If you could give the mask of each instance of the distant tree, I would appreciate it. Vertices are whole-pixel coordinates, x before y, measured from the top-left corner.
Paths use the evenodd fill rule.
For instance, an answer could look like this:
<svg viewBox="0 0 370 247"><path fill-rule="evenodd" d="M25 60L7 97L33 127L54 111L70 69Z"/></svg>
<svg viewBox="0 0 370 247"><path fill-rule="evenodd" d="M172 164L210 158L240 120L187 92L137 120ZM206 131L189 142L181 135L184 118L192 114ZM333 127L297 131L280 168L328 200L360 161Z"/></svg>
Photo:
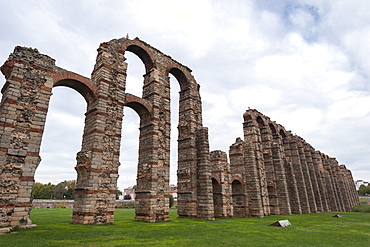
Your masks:
<svg viewBox="0 0 370 247"><path fill-rule="evenodd" d="M119 199L119 195L120 196L123 194L121 190L117 189L116 192L116 199Z"/></svg>
<svg viewBox="0 0 370 247"><path fill-rule="evenodd" d="M65 198L68 199L74 199L76 183L76 180L69 180L71 181L66 181L66 187L64 187L68 190L65 191Z"/></svg>
<svg viewBox="0 0 370 247"><path fill-rule="evenodd" d="M66 190L66 181L65 181L58 183L54 188L54 194L55 198L53 199L64 199L64 195Z"/></svg>
<svg viewBox="0 0 370 247"><path fill-rule="evenodd" d="M65 181L59 183L55 186L54 191L55 199L74 199L74 192L75 190L76 180L72 180L68 181L65 180Z"/></svg>
<svg viewBox="0 0 370 247"><path fill-rule="evenodd" d="M137 189L137 185L134 185L132 188L136 190Z"/></svg>
<svg viewBox="0 0 370 247"><path fill-rule="evenodd" d="M361 185L359 188L358 192L360 196L361 195L370 194L370 185L366 186L365 185Z"/></svg>
<svg viewBox="0 0 370 247"><path fill-rule="evenodd" d="M31 193L34 199L54 199L54 189L55 185L54 185L49 182L48 184L44 184L37 182L36 182L33 188Z"/></svg>
<svg viewBox="0 0 370 247"><path fill-rule="evenodd" d="M174 205L174 198L172 194L170 194L169 201L169 206L171 209Z"/></svg>
<svg viewBox="0 0 370 247"><path fill-rule="evenodd" d="M36 182L31 193L34 199L74 199L74 194L76 181L75 180L71 180L69 181L65 181L61 182L56 185L50 183L50 182L47 184L43 184L39 182Z"/></svg>

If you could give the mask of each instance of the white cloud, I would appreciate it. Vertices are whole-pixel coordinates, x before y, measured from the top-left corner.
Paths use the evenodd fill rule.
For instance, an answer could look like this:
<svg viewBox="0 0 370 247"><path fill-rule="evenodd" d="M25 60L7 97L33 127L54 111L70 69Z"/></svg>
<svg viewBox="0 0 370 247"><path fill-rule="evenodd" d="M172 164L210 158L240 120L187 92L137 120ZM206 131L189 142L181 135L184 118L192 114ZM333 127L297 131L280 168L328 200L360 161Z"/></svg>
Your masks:
<svg viewBox="0 0 370 247"><path fill-rule="evenodd" d="M0 0L0 8L2 32L0 60L4 62L15 45L37 47L41 52L49 55L57 60L57 65L88 77L93 68L99 43L124 36L129 32L130 38L138 37L191 68L196 79L201 86L204 125L209 127L211 149L227 150L237 137L242 135L242 115L249 105L301 136L323 152L336 157L354 172L356 179L370 179L370 170L366 168L369 158L370 143L365 137L370 135L369 129L370 119L369 108L370 88L367 82L370 76L369 48L370 32L368 25L370 17L367 12L370 2L364 1L324 1L320 0L278 1L273 4L269 1L233 1L229 2L198 0L180 2L167 0L155 1L45 1L17 2ZM80 95L72 96L70 89L58 97L59 87L53 95L43 142L43 162L37 172L37 180L42 175L46 180L74 173L75 153L79 152L86 104ZM138 115L125 109L122 143L119 187L134 185L136 177L138 132ZM143 65L127 54L129 64L128 79L128 91L139 96L142 85ZM66 164L71 164L66 173L58 169ZM171 176L175 177L176 169L171 165ZM173 142L176 147L176 133Z"/></svg>
<svg viewBox="0 0 370 247"><path fill-rule="evenodd" d="M370 114L370 94L366 94L357 92L347 92L346 97L334 102L329 107L328 111L327 120L335 121L347 119L357 119L361 121L361 119L367 119Z"/></svg>

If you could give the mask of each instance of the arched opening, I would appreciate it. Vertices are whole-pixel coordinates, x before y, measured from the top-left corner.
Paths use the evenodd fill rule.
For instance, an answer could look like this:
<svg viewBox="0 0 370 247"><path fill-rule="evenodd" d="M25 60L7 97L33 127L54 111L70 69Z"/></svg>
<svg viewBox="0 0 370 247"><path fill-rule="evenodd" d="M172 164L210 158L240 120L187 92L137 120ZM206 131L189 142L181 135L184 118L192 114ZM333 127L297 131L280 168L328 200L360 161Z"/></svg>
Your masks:
<svg viewBox="0 0 370 247"><path fill-rule="evenodd" d="M285 138L286 136L285 132L283 132L285 131L281 129L279 133L282 138Z"/></svg>
<svg viewBox="0 0 370 247"><path fill-rule="evenodd" d="M175 187L177 192L177 171L178 151L177 153L178 145L178 128L177 128L179 121L179 116L178 118L179 112L179 92L180 90L179 83L175 76L171 74L169 74L171 94L171 131L170 150L171 148L170 157L170 184Z"/></svg>
<svg viewBox="0 0 370 247"><path fill-rule="evenodd" d="M171 184L177 183L178 197L182 200L178 202L178 215L187 215L187 211L189 207L194 207L194 203L190 202L191 206L186 206L187 202L194 200L189 193L182 194L183 191L190 191L192 186L194 186L194 181L192 181L190 172L192 166L187 159L190 155L188 149L187 138L190 133L190 123L186 120L188 115L191 114L188 109L189 105L185 104L189 97L185 94L188 87L189 82L184 73L179 68L173 68L169 70L171 94L171 167L170 171L171 179ZM171 83L175 81L178 83Z"/></svg>
<svg viewBox="0 0 370 247"><path fill-rule="evenodd" d="M125 52L125 56L127 65L127 70L126 75L127 73L126 82L126 93L129 93L137 96L140 97L142 96L143 84L143 75L146 74L146 70L141 59L135 53L129 52Z"/></svg>
<svg viewBox="0 0 370 247"><path fill-rule="evenodd" d="M80 151L82 140L84 124L84 116L87 106L86 102L79 92L63 86L68 86L65 82L56 83L57 88L53 88L53 94L50 100L44 131L43 138L40 149L40 155L42 160L35 173L35 184L33 196L38 199L74 199L74 189L77 176L75 169L76 163L76 153ZM54 185L52 195L45 198L45 195L36 195L37 186L41 186L40 184L50 184ZM74 204L71 202L66 205L70 207ZM74 82L76 86L79 82Z"/></svg>
<svg viewBox="0 0 370 247"><path fill-rule="evenodd" d="M213 197L214 211L215 218L222 218L223 216L223 209L222 192L222 188L219 182L214 178L212 178Z"/></svg>
<svg viewBox="0 0 370 247"><path fill-rule="evenodd" d="M156 68L155 67L154 61L150 56L144 49L139 46L135 45L131 45L127 47L126 50L131 52L135 54L142 62L144 64L146 73L148 73L152 68ZM125 56L127 56L127 55L125 52Z"/></svg>
<svg viewBox="0 0 370 247"><path fill-rule="evenodd" d="M180 86L180 89L183 90L189 87L189 83L185 75L181 70L176 68L172 68L169 72L171 74L176 78Z"/></svg>
<svg viewBox="0 0 370 247"><path fill-rule="evenodd" d="M233 180L232 185L232 196L234 213L234 217L245 217L247 216L246 211L246 197L244 189L242 183L238 180Z"/></svg>
<svg viewBox="0 0 370 247"><path fill-rule="evenodd" d="M137 167L139 163L139 158L138 154L140 153L139 148L140 137L139 136L139 126L144 125L150 122L151 120L152 109L150 104L146 101L138 97L133 95L127 94L125 104L126 108L126 118L123 119L122 132L121 131L122 141L125 145L121 145L120 152L121 154L120 159L122 160L120 168L120 174L125 174L122 178L118 183L122 183L123 192L120 189L119 193L122 193L119 199L130 200L132 202L126 202L125 205L130 206L134 204L133 201L136 197L135 191L138 185L137 175L137 171L132 167L136 166ZM140 123L136 120L138 115ZM125 139L126 134L128 137L127 139L128 143ZM131 144L127 147L127 143ZM135 111L135 114L131 111Z"/></svg>
<svg viewBox="0 0 370 247"><path fill-rule="evenodd" d="M270 123L269 126L272 133L272 134L276 134L276 129L273 124Z"/></svg>
<svg viewBox="0 0 370 247"><path fill-rule="evenodd" d="M261 128L265 127L265 124L263 120L259 115L256 119L257 123L258 123L258 127Z"/></svg>
<svg viewBox="0 0 370 247"><path fill-rule="evenodd" d="M88 104L91 103L94 99L94 95L92 91L88 86L81 82L77 80L71 79L62 79L55 82L54 87L58 87L63 86L71 88L80 93Z"/></svg>
<svg viewBox="0 0 370 247"><path fill-rule="evenodd" d="M135 197L134 189L136 188L137 169L138 161L139 139L139 133L140 119L137 113L133 109L129 107L124 107L125 115L122 122L121 140L120 155L120 162L118 184L117 186L122 193L121 200L126 196L126 200L131 200L130 203L126 202L131 206L133 206Z"/></svg>
<svg viewBox="0 0 370 247"><path fill-rule="evenodd" d="M126 198L125 203L129 206L134 206L134 200L136 196L135 191L137 184L137 169L139 160L138 153L139 155L140 116L144 111L143 107L138 102L132 101L124 107L124 116L122 120L121 140L120 151L120 158L119 177L117 182L118 194L123 193L119 197L121 200ZM146 57L140 49L126 49L131 52L125 52L125 56L127 65L125 90L127 99L129 93L138 97L142 96L143 85L144 81L143 76L146 72L146 69L141 58L137 54L141 54L142 57Z"/></svg>

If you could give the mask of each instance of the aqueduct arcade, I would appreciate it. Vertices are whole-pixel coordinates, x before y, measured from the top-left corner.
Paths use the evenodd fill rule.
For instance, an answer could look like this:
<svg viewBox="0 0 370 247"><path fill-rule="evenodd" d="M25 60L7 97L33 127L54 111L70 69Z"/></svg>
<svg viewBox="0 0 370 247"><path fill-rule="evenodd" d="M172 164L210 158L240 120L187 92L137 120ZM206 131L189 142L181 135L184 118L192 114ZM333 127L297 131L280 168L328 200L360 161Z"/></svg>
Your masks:
<svg viewBox="0 0 370 247"><path fill-rule="evenodd" d="M87 102L87 107L81 149L76 155L77 180L72 222L78 224L101 224L113 222L118 174L123 112L125 106L133 108L140 118L139 151L135 208L136 214L135 219L152 222L169 220L169 188L171 109L169 74L173 75L180 85L178 126L178 143L178 216L212 220L216 217L260 217L271 214L307 213L322 211L346 211L359 203L350 171L335 160L315 150L301 138L293 135L282 127L255 110L248 110L243 116L244 141L239 137L229 150L229 161L226 153L220 150L209 152L208 129L202 125L202 104L198 85L188 68L139 39L120 38L103 43L99 47L95 65L90 79L56 66L55 60L35 49L17 46L1 68L6 80L2 90L0 112L0 226L32 226L29 216L32 205L31 193L34 183L35 172L41 160L39 153L50 99L54 86L66 86L79 92ZM126 91L127 64L125 57L126 50L136 54L144 64L145 72L141 97Z"/></svg>

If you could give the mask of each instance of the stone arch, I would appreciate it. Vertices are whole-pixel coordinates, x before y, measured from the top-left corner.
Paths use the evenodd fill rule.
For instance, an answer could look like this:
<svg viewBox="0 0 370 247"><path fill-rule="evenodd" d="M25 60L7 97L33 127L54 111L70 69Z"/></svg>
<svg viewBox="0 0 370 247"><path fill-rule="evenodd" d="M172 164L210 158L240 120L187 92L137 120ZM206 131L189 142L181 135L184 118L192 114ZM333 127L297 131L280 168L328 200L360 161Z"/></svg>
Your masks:
<svg viewBox="0 0 370 247"><path fill-rule="evenodd" d="M95 100L96 89L92 82L88 79L74 73L63 70L55 66L55 60L45 55L39 53L37 49L21 47L16 47L14 51L7 62L2 66L2 70L6 77L7 81L2 91L3 95L4 103L1 110L0 132L5 131L2 126L9 126L10 132L14 135L13 140L1 140L0 156L5 158L10 167L17 166L17 172L13 174L7 174L0 171L0 179L2 182L4 176L12 176L11 194L5 193L3 198L8 198L5 206L11 210L5 213L11 217L4 221L1 216L0 224L18 225L23 224L30 225L29 215L29 211L32 206L32 201L31 194L34 183L34 178L35 172L41 160L39 153L52 90L53 87L60 86L66 86L75 90L81 94L90 106ZM79 156L80 160L79 166L89 168L88 154L87 156ZM13 114L14 121L8 113L10 109L17 109ZM12 90L15 94L14 100L10 101L9 94ZM8 72L17 71L16 76L9 77ZM25 202L16 206L16 201L22 201ZM81 168L80 174L84 174L84 168ZM13 219L22 219L22 222Z"/></svg>
<svg viewBox="0 0 370 247"><path fill-rule="evenodd" d="M263 120L261 116L257 116L256 119L257 125L258 123L259 128L262 128L266 126L264 125L266 125L264 120Z"/></svg>
<svg viewBox="0 0 370 247"><path fill-rule="evenodd" d="M215 214L215 217L222 217L222 213L223 199L222 189L221 185L216 176L212 176L212 184L213 198L213 202Z"/></svg>
<svg viewBox="0 0 370 247"><path fill-rule="evenodd" d="M76 159L77 163L75 169L77 173L77 177L73 210L72 222L79 224L103 224L113 221L113 209L115 202L112 196L115 192L115 187L118 176L118 169L119 163L115 161L111 154L117 153L114 149L114 126L116 121L110 117L116 115L117 106L115 106L111 99L106 108L107 114L103 121L98 119L102 113L97 110L102 101L101 95L99 96L99 89L95 81L69 71L61 71L52 75L53 83L53 87L65 86L77 91L83 97L87 103L87 111L85 114L85 123L81 151L77 152ZM103 147L100 154L102 161L98 166L93 161L96 157L98 152L91 147L93 145L91 141L95 135L100 135L99 128L95 124L99 121L105 124L104 130L106 134L103 138L99 138L99 141ZM99 212L96 214L88 212L88 208L92 202ZM98 200L95 203L86 199L92 195ZM109 87L108 94L115 94ZM91 181L96 182L93 185Z"/></svg>
<svg viewBox="0 0 370 247"><path fill-rule="evenodd" d="M143 63L145 67L146 71L146 73L149 73L153 68L157 70L157 63L154 54L151 52L146 43L137 38L136 38L132 40L128 39L120 39L120 46L118 51L122 53L124 55L125 51L129 51L133 53L139 57Z"/></svg>
<svg viewBox="0 0 370 247"><path fill-rule="evenodd" d="M185 74L181 69L174 67L169 70L167 74L169 73L173 75L177 80L178 81L180 86L180 90L184 90L190 86L190 84L189 80Z"/></svg>
<svg viewBox="0 0 370 247"><path fill-rule="evenodd" d="M52 75L53 83L53 87L61 86L65 86L71 88L75 90L82 95L85 100L89 106L96 98L96 93L97 89L90 79L69 71L61 71L63 72L58 72Z"/></svg>
<svg viewBox="0 0 370 247"><path fill-rule="evenodd" d="M246 211L247 209L247 205L245 189L240 179L233 179L231 184L232 190L232 196L233 206L234 216L237 217L246 217L247 215Z"/></svg>
<svg viewBox="0 0 370 247"><path fill-rule="evenodd" d="M141 98L134 95L130 94L127 93L125 98L124 105L129 107L131 108L141 117L147 116L151 114L153 110L151 104L147 101Z"/></svg>
<svg viewBox="0 0 370 247"><path fill-rule="evenodd" d="M140 118L140 126L145 126L149 124L153 121L153 109L151 103L141 98L131 94L126 93L125 101L124 102L124 106L130 107L132 109L137 113ZM150 173L151 169L146 162L144 165L140 165L140 159L142 159L140 154L143 147L142 143L139 147L139 163L137 169L137 176L136 185L140 187L149 184L151 179ZM139 193L139 197L135 199L140 203L146 203L141 200ZM143 133L140 133L140 137L139 140L142 141L143 137L142 138Z"/></svg>
<svg viewBox="0 0 370 247"><path fill-rule="evenodd" d="M208 142L208 130L202 126L202 104L199 90L200 86L196 82L191 74L191 70L187 67L169 58L167 65L163 71L166 76L165 78L168 79L170 73L174 76L178 82L180 87L179 98L178 138L178 211L178 215L196 218L213 219L214 211L212 200L212 194L207 193L207 188L212 188L212 181L210 176L205 176L203 181L204 183L202 186L197 177L196 172L200 164L205 165L210 169L208 161L204 162L199 161L201 156L190 158L190 154L198 152L203 148L205 152L209 152L209 144L200 146L199 143L204 141ZM198 200L204 200L204 194L210 204L206 207L200 207L197 203ZM182 175L185 170L191 171L187 178ZM170 87L169 82L166 86ZM204 213L207 211L212 213Z"/></svg>
<svg viewBox="0 0 370 247"><path fill-rule="evenodd" d="M243 186L243 182L240 176L232 176L231 180L232 182L235 181L239 181Z"/></svg>
<svg viewBox="0 0 370 247"><path fill-rule="evenodd" d="M272 133L272 134L276 134L277 132L275 126L271 123L270 122L269 126Z"/></svg>
<svg viewBox="0 0 370 247"><path fill-rule="evenodd" d="M199 162L197 157L189 160L189 154L202 153L197 150L203 148L209 149L208 145L197 146L195 142L201 140L208 141L208 134L202 126L202 116L201 101L199 93L199 86L191 75L191 70L183 65L137 38L132 40L123 38L103 43L99 49L101 54L108 52L108 56L121 63L121 67L127 66L120 54L130 51L137 55L145 65L145 71L142 99L150 103L152 108L151 117L148 121L141 117L140 126L138 181L144 181L143 177L150 177L154 174L161 174L158 180L143 183L138 187L136 199L151 205L145 208L138 203L136 209L136 220L156 221L150 212L156 211L156 218L168 219L168 211L167 206L168 200L167 191L169 191L170 143L171 120L170 113L170 91L169 74L173 74L180 84L179 116L178 177L178 191L178 215L200 218L207 218L212 219L213 213L200 213L204 209L198 207L197 201L202 192L206 194L210 203L212 202L212 194L203 186L198 186L196 172L198 164L209 164L209 162ZM145 109L136 100L123 105L133 107L138 111ZM157 199L156 203L147 200L154 194ZM212 186L210 177L205 179L208 187ZM125 68L121 73L125 77ZM101 68L97 64L94 68ZM123 81L123 88L126 88ZM126 97L131 95L126 93Z"/></svg>
<svg viewBox="0 0 370 247"><path fill-rule="evenodd" d="M221 185L220 183L216 177L212 176L212 180L213 190L214 195L216 194L214 193L219 193L219 195L222 191L221 190Z"/></svg>
<svg viewBox="0 0 370 247"><path fill-rule="evenodd" d="M219 180L218 176L214 175L211 176L212 180L214 180L218 185L222 184L220 182L220 178Z"/></svg>
<svg viewBox="0 0 370 247"><path fill-rule="evenodd" d="M282 138L285 138L286 136L286 132L282 129L280 129L279 133Z"/></svg>
<svg viewBox="0 0 370 247"><path fill-rule="evenodd" d="M143 63L145 67L147 74L152 68L156 68L155 60L154 60L149 52L145 50L141 47L137 45L131 45L126 48L126 51L129 51L133 53L139 57Z"/></svg>
<svg viewBox="0 0 370 247"><path fill-rule="evenodd" d="M91 80L83 76L77 74L73 72L61 70L51 75L52 80L53 78L53 83L52 87L67 87L71 89L76 91L83 97L87 104L87 109L91 108L90 107L96 99L96 95L97 89ZM77 164L75 167L77 173L76 186L82 188L87 187L88 173L88 169L90 165L91 161L90 152L78 152L76 156Z"/></svg>

